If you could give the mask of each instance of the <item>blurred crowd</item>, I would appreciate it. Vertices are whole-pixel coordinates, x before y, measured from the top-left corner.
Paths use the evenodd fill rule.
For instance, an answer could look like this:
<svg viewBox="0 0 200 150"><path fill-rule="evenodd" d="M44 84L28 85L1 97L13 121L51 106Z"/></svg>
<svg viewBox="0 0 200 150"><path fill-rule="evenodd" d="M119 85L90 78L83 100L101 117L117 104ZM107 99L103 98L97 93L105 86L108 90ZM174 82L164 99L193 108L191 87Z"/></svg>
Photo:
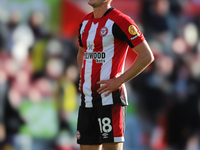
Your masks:
<svg viewBox="0 0 200 150"><path fill-rule="evenodd" d="M79 146L76 143L76 131L77 111L79 103L79 97L78 86L79 74L76 61L76 55L78 50L77 37L70 39L63 37L61 32L52 32L46 25L43 12L33 11L27 18L23 18L23 14L18 10L10 13L6 21L0 19L0 150L79 150ZM200 106L200 40L199 36L200 30L200 0L134 0L139 2L141 7L140 15L136 21L140 29L144 34L155 56L155 61L142 73L137 77L126 84L128 92L129 104L127 111L127 123L125 133L125 139L124 150L200 150Z"/></svg>
<svg viewBox="0 0 200 150"><path fill-rule="evenodd" d="M76 60L77 47L72 41L68 40L57 33L53 33L43 26L45 21L43 12L34 11L30 13L29 17L25 20L19 10L17 10L10 13L7 22L0 22L0 105L0 150L51 150L55 149L62 150L73 150L77 148L76 139L76 124L78 100L77 86L77 82L79 75Z"/></svg>
<svg viewBox="0 0 200 150"><path fill-rule="evenodd" d="M200 148L199 138L200 120L199 112L200 92L200 40L199 36L200 30L200 0L144 0L142 4L141 17L140 21L143 32L155 56L155 62L140 75L130 82L130 86L134 92L133 97L133 104L137 106L137 118L135 122L137 121L137 127L141 130L140 134L142 138L141 143L151 149L156 150L166 149L173 150L199 150ZM131 146L131 141L129 148L131 150L134 145ZM131 98L129 98L130 104L131 102ZM128 133L131 130L127 130Z"/></svg>

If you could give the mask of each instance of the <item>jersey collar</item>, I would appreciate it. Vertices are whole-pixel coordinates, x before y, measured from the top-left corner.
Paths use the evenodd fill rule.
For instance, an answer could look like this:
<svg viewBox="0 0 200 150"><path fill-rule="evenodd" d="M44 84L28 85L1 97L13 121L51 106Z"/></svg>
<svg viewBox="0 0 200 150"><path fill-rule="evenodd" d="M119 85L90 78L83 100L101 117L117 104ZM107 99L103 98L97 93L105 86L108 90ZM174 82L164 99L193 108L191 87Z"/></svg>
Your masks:
<svg viewBox="0 0 200 150"><path fill-rule="evenodd" d="M109 8L104 14L105 17L110 11L111 11L115 8L113 7Z"/></svg>

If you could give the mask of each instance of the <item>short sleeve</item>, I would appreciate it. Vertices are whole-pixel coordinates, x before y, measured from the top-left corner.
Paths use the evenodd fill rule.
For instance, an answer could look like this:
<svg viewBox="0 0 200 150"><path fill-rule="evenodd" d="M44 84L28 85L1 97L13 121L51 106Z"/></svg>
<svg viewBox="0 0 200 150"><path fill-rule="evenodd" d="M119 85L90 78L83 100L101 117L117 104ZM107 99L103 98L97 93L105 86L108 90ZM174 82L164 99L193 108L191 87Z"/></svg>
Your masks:
<svg viewBox="0 0 200 150"><path fill-rule="evenodd" d="M117 38L123 41L126 41L128 45L132 48L136 46L145 40L144 35L143 37L143 33L141 33L138 27L134 21L129 17L125 15L123 15L118 18L120 19L117 19L116 23L113 27L113 35Z"/></svg>

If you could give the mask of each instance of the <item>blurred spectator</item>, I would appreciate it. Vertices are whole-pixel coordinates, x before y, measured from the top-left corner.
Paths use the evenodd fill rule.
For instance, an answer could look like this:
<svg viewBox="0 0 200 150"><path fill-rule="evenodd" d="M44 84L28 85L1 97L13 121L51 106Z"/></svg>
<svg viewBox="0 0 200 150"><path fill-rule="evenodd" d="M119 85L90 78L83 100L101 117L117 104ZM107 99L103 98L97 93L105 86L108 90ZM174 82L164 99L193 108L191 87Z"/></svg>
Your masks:
<svg viewBox="0 0 200 150"><path fill-rule="evenodd" d="M28 90L27 96L23 97L22 98L21 103L19 106L19 111L25 122L25 126L24 124L20 129L19 135L17 136L16 141L16 148L20 150L24 149L37 150L50 150L53 148L54 142L58 132L58 120L55 100L53 96L53 91L51 83L46 78L42 78L37 80L33 86ZM30 143L29 147L27 147L27 144L26 139L24 142L24 138L29 139Z"/></svg>
<svg viewBox="0 0 200 150"><path fill-rule="evenodd" d="M35 42L36 41L37 41L41 39L44 39L49 38L50 34L48 32L46 28L44 28L44 22L45 17L43 13L38 11L35 11L31 13L28 20L28 24L34 35Z"/></svg>
<svg viewBox="0 0 200 150"><path fill-rule="evenodd" d="M191 76L191 72L188 65L183 61L179 61L176 66L175 69L175 74L173 82L174 84L173 95L172 97L168 115L168 126L167 130L168 136L168 142L173 148L178 149L184 149L189 138L199 131L199 124L200 126L199 117L199 99L200 95L198 90L200 87L199 81L194 78Z"/></svg>
<svg viewBox="0 0 200 150"><path fill-rule="evenodd" d="M16 11L10 12L10 14L7 24L8 33L6 34L8 34L7 37L8 35L7 40L7 50L10 51L11 51L15 42L13 38L13 33L18 25L21 23L21 12L18 10L14 10Z"/></svg>
<svg viewBox="0 0 200 150"><path fill-rule="evenodd" d="M48 51L49 43L51 43L51 35L46 26L44 26L45 20L46 19L43 13L39 11L32 11L30 15L27 22L28 24L28 26L33 34L34 44L30 47L29 52L30 52L30 56L32 60L34 72L33 78L39 78L43 76L45 72L45 67L47 59L46 51ZM56 48L58 47L53 47L51 48L55 50L53 51L58 51L60 50Z"/></svg>
<svg viewBox="0 0 200 150"><path fill-rule="evenodd" d="M177 31L175 26L176 22L175 21L177 20L172 19L169 12L170 12L170 4L169 0L145 0L143 4L142 13L142 21L144 28L144 32L146 36L147 40L155 42L158 45L160 45L162 51L167 54L170 55L174 55L171 53L170 46L171 41L172 43L172 38L175 33L176 36L176 33L174 32L169 32L173 30ZM173 23L173 27L172 29L170 25L172 21Z"/></svg>
<svg viewBox="0 0 200 150"><path fill-rule="evenodd" d="M7 78L6 74L2 71L0 71L0 144L1 146L1 142L5 140L6 136L5 125L5 114L4 109L5 111L5 105L6 93L8 89Z"/></svg>
<svg viewBox="0 0 200 150"><path fill-rule="evenodd" d="M10 97L6 97L8 96L8 92L7 90L6 95L4 109L4 120L6 132L6 137L4 143L5 146L12 147L14 145L15 141L15 139L19 131L19 129L24 123L24 122L19 114L18 109L14 108L10 100ZM13 97L17 100L16 103L17 105L17 101L18 103L20 97L19 96L17 93L13 93Z"/></svg>
<svg viewBox="0 0 200 150"><path fill-rule="evenodd" d="M77 117L76 117L78 112L77 109L79 104L78 100L77 89L75 83L77 82L78 76L78 69L76 65L72 64L70 64L70 65L66 67L65 71L62 78L61 78L59 82L58 93L57 97L58 97L60 105L59 109L60 111L61 127L61 131L59 135L58 141L58 147L61 149L66 149L71 147L71 149L80 147L76 143L76 129Z"/></svg>
<svg viewBox="0 0 200 150"><path fill-rule="evenodd" d="M129 107L127 107L127 116L126 121L125 136L126 140L124 144L124 150L134 150L132 149L139 150L145 150L145 148L147 148L146 134L144 128L140 114L141 113L138 106L139 101L140 101L138 93L132 88L130 82L126 83L126 84L129 102Z"/></svg>
<svg viewBox="0 0 200 150"><path fill-rule="evenodd" d="M0 51L5 51L7 48L7 43L6 45L7 39L7 35L8 37L7 33L7 29L5 23L2 22L0 18Z"/></svg>
<svg viewBox="0 0 200 150"><path fill-rule="evenodd" d="M143 20L143 24L146 30L148 30L148 32L151 32L151 34L155 34L165 32L167 32L169 28L167 22L167 17L169 10L169 1L167 0L156 0L154 1L150 0L146 0L143 5L143 14L142 18Z"/></svg>
<svg viewBox="0 0 200 150"><path fill-rule="evenodd" d="M13 32L12 39L13 39L13 43L12 47L11 52L12 55L14 60L16 60L19 64L19 65L23 64L26 59L28 58L29 54L29 50L34 43L34 39L32 31L29 28L29 27L23 24L22 24L17 27L16 28Z"/></svg>
<svg viewBox="0 0 200 150"><path fill-rule="evenodd" d="M40 40L36 42L33 46L30 53L30 57L32 61L33 69L33 77L34 79L39 78L43 76L44 76L45 72L45 66L47 62L47 56L45 55L47 47L47 41L45 40Z"/></svg>

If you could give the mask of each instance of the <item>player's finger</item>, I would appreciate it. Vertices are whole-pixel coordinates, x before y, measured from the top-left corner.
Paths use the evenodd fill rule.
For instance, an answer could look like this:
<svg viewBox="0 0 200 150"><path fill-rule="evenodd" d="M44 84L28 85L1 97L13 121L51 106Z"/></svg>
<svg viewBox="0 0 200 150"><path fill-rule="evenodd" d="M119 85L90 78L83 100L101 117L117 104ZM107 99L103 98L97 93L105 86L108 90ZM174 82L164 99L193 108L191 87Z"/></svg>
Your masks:
<svg viewBox="0 0 200 150"><path fill-rule="evenodd" d="M101 94L109 90L109 88L107 87L98 92L100 94Z"/></svg>
<svg viewBox="0 0 200 150"><path fill-rule="evenodd" d="M103 90L103 89L108 87L106 84L102 86L98 89L97 90L98 93Z"/></svg>
<svg viewBox="0 0 200 150"><path fill-rule="evenodd" d="M79 91L81 88L81 83L79 83Z"/></svg>
<svg viewBox="0 0 200 150"><path fill-rule="evenodd" d="M81 76L80 74L79 86L79 91L81 91Z"/></svg>
<svg viewBox="0 0 200 150"><path fill-rule="evenodd" d="M113 90L109 90L105 95L105 97L109 95L112 91Z"/></svg>
<svg viewBox="0 0 200 150"><path fill-rule="evenodd" d="M97 84L103 84L107 83L106 80L100 80L102 81L98 81Z"/></svg>

